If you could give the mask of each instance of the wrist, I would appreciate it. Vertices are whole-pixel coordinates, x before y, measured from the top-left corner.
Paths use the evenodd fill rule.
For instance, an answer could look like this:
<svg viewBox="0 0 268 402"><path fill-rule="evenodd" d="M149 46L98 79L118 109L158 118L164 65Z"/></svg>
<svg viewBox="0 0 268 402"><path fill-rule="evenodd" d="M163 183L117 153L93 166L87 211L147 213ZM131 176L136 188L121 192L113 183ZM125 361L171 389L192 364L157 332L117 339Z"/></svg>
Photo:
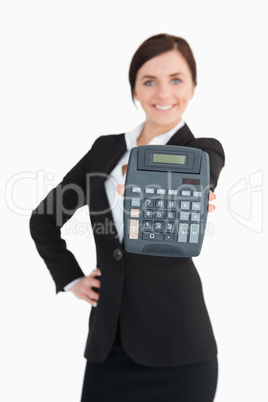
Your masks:
<svg viewBox="0 0 268 402"><path fill-rule="evenodd" d="M83 279L83 277L79 277L81 278L78 278L68 284L64 287L64 291L68 291L71 290L72 287Z"/></svg>

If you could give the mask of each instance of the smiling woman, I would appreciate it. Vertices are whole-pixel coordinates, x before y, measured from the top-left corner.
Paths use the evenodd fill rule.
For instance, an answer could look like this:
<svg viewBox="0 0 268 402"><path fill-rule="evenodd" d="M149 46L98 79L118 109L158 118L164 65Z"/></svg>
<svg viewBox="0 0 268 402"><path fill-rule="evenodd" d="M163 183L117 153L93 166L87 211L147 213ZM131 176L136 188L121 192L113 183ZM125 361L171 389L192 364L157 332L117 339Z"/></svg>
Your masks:
<svg viewBox="0 0 268 402"><path fill-rule="evenodd" d="M187 107L188 103L193 97L197 83L196 74L196 62L189 44L182 38L165 34L160 34L146 40L137 50L132 59L129 71L129 80L132 94L132 98L139 101L146 115L145 125L138 141L138 145L142 145L148 143L152 138L152 133L160 134L169 130L181 121L182 115Z"/></svg>
<svg viewBox="0 0 268 402"><path fill-rule="evenodd" d="M116 186L124 183L131 148L141 145L176 145L199 148L208 153L210 158L210 187L213 191L224 163L224 152L220 143L212 138L195 138L182 118L189 102L193 97L196 85L196 64L191 50L185 39L165 34L160 34L147 39L134 54L129 71L132 98L139 101L146 114L146 120L128 133L105 135L98 138L87 153L64 177L61 183L52 191L33 212L30 222L31 233L39 253L46 263L56 284L57 292L70 290L77 298L87 301L92 307L89 324L89 334L85 351L87 361L82 394L82 402L95 401L107 402L111 401L212 402L215 394L217 382L217 347L204 299L200 278L191 258L161 257L128 253L124 248L122 198L115 190ZM86 277L74 256L67 248L61 236L61 228L77 210L85 204L89 207L91 222L96 245L97 267ZM187 220L190 226L192 217L190 212L173 211L182 220ZM157 211L151 210L146 216L153 223ZM210 192L210 201L215 196Z"/></svg>
<svg viewBox="0 0 268 402"><path fill-rule="evenodd" d="M190 69L184 57L176 50L170 50L147 61L139 70L137 74L135 86L133 90L133 98L139 101L146 115L146 120L145 125L139 140L139 145L150 141L156 133L160 134L168 131L178 124L187 106L189 101L193 98L195 87Z"/></svg>

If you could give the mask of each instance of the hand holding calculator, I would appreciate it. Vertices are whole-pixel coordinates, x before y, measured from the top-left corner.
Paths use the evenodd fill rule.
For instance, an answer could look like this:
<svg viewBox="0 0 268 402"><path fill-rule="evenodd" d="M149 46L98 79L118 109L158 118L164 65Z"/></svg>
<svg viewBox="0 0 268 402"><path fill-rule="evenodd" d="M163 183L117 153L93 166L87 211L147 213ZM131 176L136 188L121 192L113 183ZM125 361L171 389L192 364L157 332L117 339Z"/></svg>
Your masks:
<svg viewBox="0 0 268 402"><path fill-rule="evenodd" d="M164 146L156 145L152 146L148 145L132 149L128 164L124 197L124 236L125 248L128 252L158 256L189 257L200 255L201 249L204 237L208 208L208 199L210 183L209 166L209 155L200 149L195 148L165 145Z"/></svg>

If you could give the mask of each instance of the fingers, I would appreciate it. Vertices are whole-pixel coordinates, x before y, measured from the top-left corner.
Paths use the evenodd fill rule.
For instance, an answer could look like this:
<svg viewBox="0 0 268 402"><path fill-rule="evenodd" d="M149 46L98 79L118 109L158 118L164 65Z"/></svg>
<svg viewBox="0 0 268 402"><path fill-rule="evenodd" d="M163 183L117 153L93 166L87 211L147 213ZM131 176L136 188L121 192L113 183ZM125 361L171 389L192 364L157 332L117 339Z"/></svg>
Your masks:
<svg viewBox="0 0 268 402"><path fill-rule="evenodd" d="M94 290L93 287L96 288L100 288L101 284L100 285L100 280L95 277L101 275L101 271L97 268L97 269L93 270L90 274L82 279L70 289L78 299L84 300L90 304L91 306L96 307L99 299L99 293Z"/></svg>
<svg viewBox="0 0 268 402"><path fill-rule="evenodd" d="M100 288L100 280L98 279L93 279L91 283L91 286L96 288Z"/></svg>
<svg viewBox="0 0 268 402"><path fill-rule="evenodd" d="M214 211L216 208L214 205L210 204L208 206L208 211L209 213Z"/></svg>
<svg viewBox="0 0 268 402"><path fill-rule="evenodd" d="M86 281L90 287L93 287L100 288L100 281L99 277L101 276L101 271L98 269L96 269L91 272L91 274L87 277L87 281Z"/></svg>
<svg viewBox="0 0 268 402"><path fill-rule="evenodd" d="M90 304L93 307L97 307L97 301L96 301L88 296L89 295L85 293L80 295L82 296L78 298L82 300L83 300Z"/></svg>
<svg viewBox="0 0 268 402"><path fill-rule="evenodd" d="M216 199L216 195L211 191L209 193L209 201L214 201ZM208 206L208 211L209 213L214 211L217 208L214 205L210 204Z"/></svg>
<svg viewBox="0 0 268 402"><path fill-rule="evenodd" d="M92 302L96 301L94 302L97 302L99 299L99 294L93 290L91 291L87 294L87 295Z"/></svg>
<svg viewBox="0 0 268 402"><path fill-rule="evenodd" d="M116 190L117 191L119 195L124 196L124 187L126 187L122 184L118 184L120 185L117 185Z"/></svg>
<svg viewBox="0 0 268 402"><path fill-rule="evenodd" d="M91 277L91 275L96 276L101 276L101 270L98 268L97 268L93 270L90 275Z"/></svg>
<svg viewBox="0 0 268 402"><path fill-rule="evenodd" d="M100 288L100 280L95 277L101 275L101 271L97 268L98 269L93 270L89 276L85 278L85 290L84 294L85 296L85 300L89 302L93 307L97 307L97 302L99 299L99 293L95 291L94 291L93 287L96 288Z"/></svg>
<svg viewBox="0 0 268 402"><path fill-rule="evenodd" d="M75 296L79 299L84 300L90 304L91 306L96 307L99 299L99 294L92 290L89 292L87 288L83 289L81 289L80 292L76 293Z"/></svg>
<svg viewBox="0 0 268 402"><path fill-rule="evenodd" d="M212 201L216 199L216 196L210 189L209 194L209 201Z"/></svg>

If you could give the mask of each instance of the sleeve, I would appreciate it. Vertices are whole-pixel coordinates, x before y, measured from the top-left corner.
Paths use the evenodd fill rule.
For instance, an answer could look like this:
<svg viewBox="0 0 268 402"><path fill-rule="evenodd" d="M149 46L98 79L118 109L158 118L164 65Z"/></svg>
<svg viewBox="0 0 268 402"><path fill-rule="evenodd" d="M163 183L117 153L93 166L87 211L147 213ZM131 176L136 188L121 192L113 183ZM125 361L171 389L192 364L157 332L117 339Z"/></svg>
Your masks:
<svg viewBox="0 0 268 402"><path fill-rule="evenodd" d="M30 218L30 232L39 254L43 259L46 265L49 270L56 285L56 293L63 291L65 286L77 279L85 276L73 254L66 248L66 243L61 237L61 227L72 217L76 210L86 204L87 190L87 173L91 173L92 157L97 154L101 136L95 142L90 150L64 177L60 184L49 192L45 199L33 211Z"/></svg>
<svg viewBox="0 0 268 402"><path fill-rule="evenodd" d="M213 192L217 184L220 173L225 164L225 155L224 150L220 142L213 138L196 138L194 142L193 146L201 149L209 154L210 166L210 188Z"/></svg>
<svg viewBox="0 0 268 402"><path fill-rule="evenodd" d="M71 287L75 285L76 283L80 282L80 280L84 277L79 277L81 278L78 278L73 281L65 286L64 285L64 289L62 289L66 292L69 291Z"/></svg>

